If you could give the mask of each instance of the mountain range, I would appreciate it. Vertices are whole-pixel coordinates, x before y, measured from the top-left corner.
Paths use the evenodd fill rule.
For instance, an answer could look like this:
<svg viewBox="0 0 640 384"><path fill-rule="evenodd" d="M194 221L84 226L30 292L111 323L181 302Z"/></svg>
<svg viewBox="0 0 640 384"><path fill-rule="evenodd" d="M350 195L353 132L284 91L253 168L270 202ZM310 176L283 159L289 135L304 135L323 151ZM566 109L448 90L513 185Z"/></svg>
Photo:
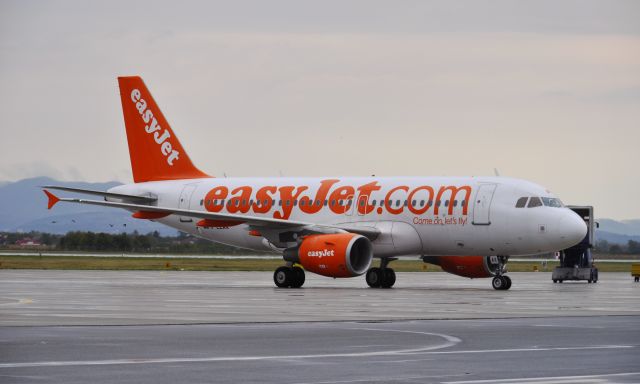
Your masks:
<svg viewBox="0 0 640 384"><path fill-rule="evenodd" d="M9 232L20 232L37 231L60 234L70 231L86 231L116 233L137 231L141 234L156 231L163 235L176 235L177 231L164 225L145 220L139 220L132 218L130 212L123 210L76 204L59 204L52 210L47 210L47 199L39 186L48 185L58 185L77 188L104 190L122 184L118 182L95 183L79 182L62 182L46 177L36 177L13 182L0 181L0 231ZM605 240L611 243L626 244L629 240L640 241L640 219L618 221L606 218L597 218L600 228L596 230L596 240ZM59 192L63 196L69 195L63 192Z"/></svg>

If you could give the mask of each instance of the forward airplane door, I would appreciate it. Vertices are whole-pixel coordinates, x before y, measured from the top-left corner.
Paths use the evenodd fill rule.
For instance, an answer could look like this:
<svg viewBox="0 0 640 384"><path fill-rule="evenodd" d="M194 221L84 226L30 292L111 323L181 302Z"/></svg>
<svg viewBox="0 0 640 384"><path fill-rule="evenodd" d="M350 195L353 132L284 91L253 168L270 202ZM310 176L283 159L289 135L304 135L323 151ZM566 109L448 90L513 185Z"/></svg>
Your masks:
<svg viewBox="0 0 640 384"><path fill-rule="evenodd" d="M478 188L474 202L473 218L472 225L491 225L490 216L490 209L492 200L497 184L482 184Z"/></svg>

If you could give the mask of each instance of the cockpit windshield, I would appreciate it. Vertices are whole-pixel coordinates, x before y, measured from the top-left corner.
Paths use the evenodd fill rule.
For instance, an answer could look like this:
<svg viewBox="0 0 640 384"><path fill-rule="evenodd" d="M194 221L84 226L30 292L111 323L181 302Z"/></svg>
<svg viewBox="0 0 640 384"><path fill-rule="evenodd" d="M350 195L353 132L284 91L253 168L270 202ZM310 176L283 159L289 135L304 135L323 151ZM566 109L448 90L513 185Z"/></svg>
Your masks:
<svg viewBox="0 0 640 384"><path fill-rule="evenodd" d="M560 208L564 206L560 199L556 198L544 197L540 198L542 199L544 206L554 207L558 207Z"/></svg>
<svg viewBox="0 0 640 384"><path fill-rule="evenodd" d="M533 208L543 206L559 208L565 207L564 206L560 199L556 198L546 197L540 197L534 196L532 197L522 197L517 200L515 207L518 208L524 208L525 206L528 208Z"/></svg>

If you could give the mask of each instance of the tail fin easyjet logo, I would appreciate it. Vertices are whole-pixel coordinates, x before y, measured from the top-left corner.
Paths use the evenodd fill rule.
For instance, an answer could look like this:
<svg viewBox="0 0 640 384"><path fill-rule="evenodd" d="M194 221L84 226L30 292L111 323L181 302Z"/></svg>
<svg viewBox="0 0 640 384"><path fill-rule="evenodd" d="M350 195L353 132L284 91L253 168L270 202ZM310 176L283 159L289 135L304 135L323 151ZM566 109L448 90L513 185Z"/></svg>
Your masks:
<svg viewBox="0 0 640 384"><path fill-rule="evenodd" d="M171 136L170 131L161 127L158 123L151 110L147 108L147 102L141 96L141 92L137 89L133 89L131 93L131 99L145 124L145 130L148 134L152 134L154 140L158 145L161 152L166 158L167 163L171 166L173 166L175 160L179 159L179 152L173 148L173 146L170 140Z"/></svg>

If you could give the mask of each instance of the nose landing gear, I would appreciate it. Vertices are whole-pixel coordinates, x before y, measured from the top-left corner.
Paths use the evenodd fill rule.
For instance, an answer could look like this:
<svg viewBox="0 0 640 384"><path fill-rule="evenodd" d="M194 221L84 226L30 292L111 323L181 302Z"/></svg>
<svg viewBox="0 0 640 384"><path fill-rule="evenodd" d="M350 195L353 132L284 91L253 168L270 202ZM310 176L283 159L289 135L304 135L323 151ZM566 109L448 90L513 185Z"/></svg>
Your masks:
<svg viewBox="0 0 640 384"><path fill-rule="evenodd" d="M506 266L509 256L489 256L489 269L495 276L492 281L492 287L497 290L507 290L511 288L512 282L509 276L504 275L507 271Z"/></svg>
<svg viewBox="0 0 640 384"><path fill-rule="evenodd" d="M512 282L509 276L501 275L494 277L492 281L492 287L497 290L507 290L511 288Z"/></svg>

